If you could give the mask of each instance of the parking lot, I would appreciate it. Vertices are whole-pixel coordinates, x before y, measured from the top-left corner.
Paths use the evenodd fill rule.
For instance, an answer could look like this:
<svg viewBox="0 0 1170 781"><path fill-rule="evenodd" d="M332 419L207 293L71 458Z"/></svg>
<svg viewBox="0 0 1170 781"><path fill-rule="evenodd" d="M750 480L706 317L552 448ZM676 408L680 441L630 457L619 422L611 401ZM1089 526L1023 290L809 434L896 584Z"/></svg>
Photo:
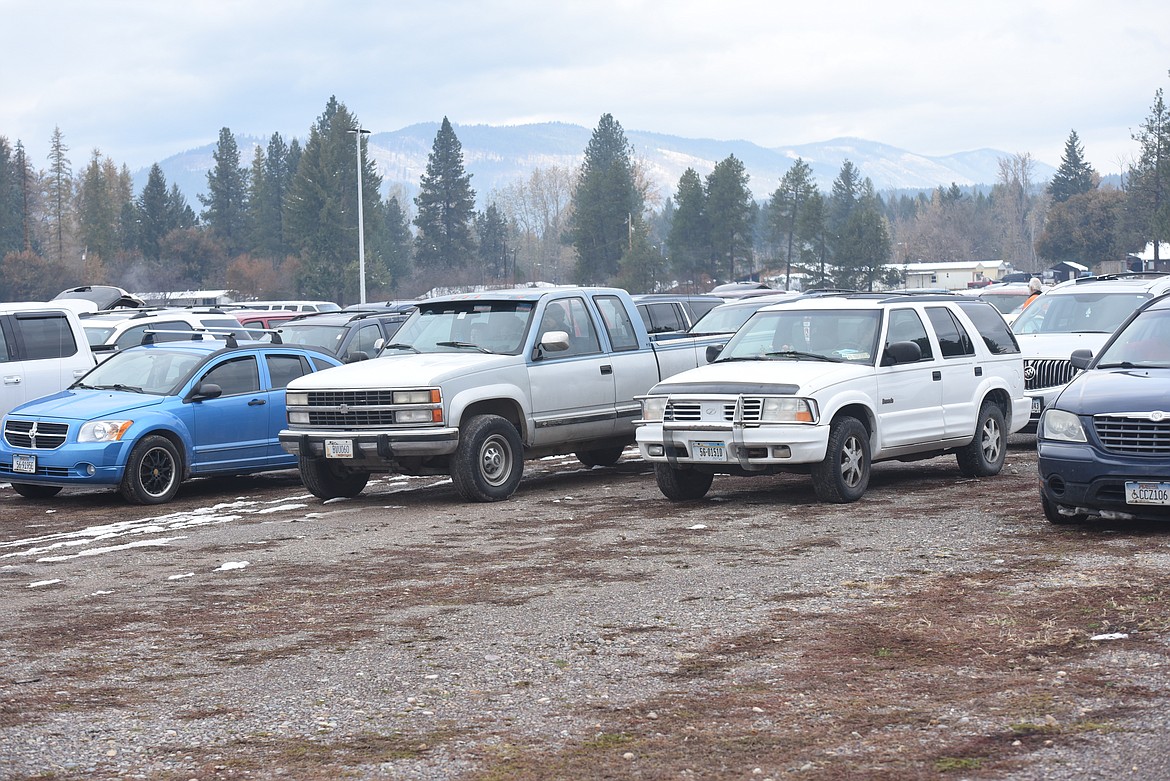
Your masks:
<svg viewBox="0 0 1170 781"><path fill-rule="evenodd" d="M856 504L820 504L807 477L717 478L704 501L675 504L664 499L632 448L615 468L586 469L567 456L530 463L516 496L496 504L464 504L446 479L382 476L355 499L323 502L304 490L295 471L185 483L174 503L156 507L128 506L115 492L73 491L36 503L0 487L0 585L4 607L0 651L0 779L354 778L431 779L950 779L1162 779L1170 776L1167 728L1168 530L1152 525L1052 527L1039 511L1033 439L1015 436L1002 474L984 479L961 478L953 457L876 465L868 493Z"/></svg>

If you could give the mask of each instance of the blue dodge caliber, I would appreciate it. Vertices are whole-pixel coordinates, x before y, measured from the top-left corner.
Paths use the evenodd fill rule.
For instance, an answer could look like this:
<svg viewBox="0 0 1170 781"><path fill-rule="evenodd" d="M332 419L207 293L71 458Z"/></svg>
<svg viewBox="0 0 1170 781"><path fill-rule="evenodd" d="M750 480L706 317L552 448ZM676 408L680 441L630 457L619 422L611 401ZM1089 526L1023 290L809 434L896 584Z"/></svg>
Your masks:
<svg viewBox="0 0 1170 781"><path fill-rule="evenodd" d="M1070 355L1073 366L1081 370L1043 413L1037 432L1040 497L1045 516L1051 523L1064 524L1094 519L1140 519L1170 521L1170 294L1150 300L1124 322L1095 357L1089 350L1076 350Z"/></svg>
<svg viewBox="0 0 1170 781"><path fill-rule="evenodd" d="M236 342L235 338L195 333L190 341L168 341L131 348L109 357L64 391L23 404L5 416L0 444L0 480L10 481L15 492L30 498L51 498L64 487L106 485L116 488L126 500L140 504L159 504L173 499L182 481L194 476L233 475L295 467L297 458L281 449L277 435L285 423L285 385L304 374L340 365L339 359L314 350L268 342Z"/></svg>

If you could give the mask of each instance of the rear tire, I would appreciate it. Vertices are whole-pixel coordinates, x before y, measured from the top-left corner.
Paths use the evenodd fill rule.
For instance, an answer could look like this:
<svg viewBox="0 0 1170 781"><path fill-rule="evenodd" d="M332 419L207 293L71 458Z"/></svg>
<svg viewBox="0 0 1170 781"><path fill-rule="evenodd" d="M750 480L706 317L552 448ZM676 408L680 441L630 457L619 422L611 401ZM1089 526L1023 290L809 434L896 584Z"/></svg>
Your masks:
<svg viewBox="0 0 1170 781"><path fill-rule="evenodd" d="M182 477L182 464L176 446L166 437L151 434L139 441L131 451L119 489L122 496L131 503L149 505L167 503L177 494Z"/></svg>
<svg viewBox="0 0 1170 781"><path fill-rule="evenodd" d="M515 426L503 417L488 414L475 416L462 427L458 448L452 457L451 474L455 488L465 500L480 502L500 501L509 498L517 489L523 473L523 443Z"/></svg>
<svg viewBox="0 0 1170 781"><path fill-rule="evenodd" d="M13 490L21 496L32 499L46 499L55 496L61 491L62 487L19 483L11 483Z"/></svg>
<svg viewBox="0 0 1170 781"><path fill-rule="evenodd" d="M858 419L851 417L843 417L834 421L831 425L826 456L823 461L813 465L811 471L814 489L820 501L833 503L850 503L859 500L867 490L871 467L871 455L868 431Z"/></svg>
<svg viewBox="0 0 1170 781"><path fill-rule="evenodd" d="M713 473L684 468L675 468L667 463L655 463L654 467L656 480L661 493L667 498L674 501L687 501L701 499L707 494L713 481Z"/></svg>
<svg viewBox="0 0 1170 781"><path fill-rule="evenodd" d="M359 495L368 482L369 474L364 472L352 472L326 459L318 459L298 456L298 465L303 484L316 496L322 499L351 498Z"/></svg>
<svg viewBox="0 0 1170 781"><path fill-rule="evenodd" d="M600 466L607 467L612 466L619 461L625 450L624 446L614 446L614 447L575 452L575 456L584 466L589 467Z"/></svg>
<svg viewBox="0 0 1170 781"><path fill-rule="evenodd" d="M989 401L983 403L978 418L975 435L971 443L955 452L961 474L968 477L983 477L997 475L1001 470L1006 458L1006 441L1005 424L1003 412L998 405Z"/></svg>

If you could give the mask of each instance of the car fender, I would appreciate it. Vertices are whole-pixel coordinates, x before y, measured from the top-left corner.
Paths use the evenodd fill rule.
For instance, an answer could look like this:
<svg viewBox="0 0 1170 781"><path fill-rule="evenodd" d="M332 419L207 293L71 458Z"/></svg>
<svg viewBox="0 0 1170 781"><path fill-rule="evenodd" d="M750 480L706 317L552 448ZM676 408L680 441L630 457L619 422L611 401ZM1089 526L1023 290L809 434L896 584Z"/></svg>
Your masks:
<svg viewBox="0 0 1170 781"><path fill-rule="evenodd" d="M455 391L449 399L446 413L449 424L454 427L460 426L467 421L470 416L477 414L496 414L519 423L521 438L526 444L530 442L533 429L531 410L527 402L528 391L512 383L501 382L485 385L471 385Z"/></svg>
<svg viewBox="0 0 1170 781"><path fill-rule="evenodd" d="M151 409L148 414L135 417L134 422L122 437L123 448L119 452L117 466L124 468L135 445L145 437L155 434L165 436L176 444L182 455L183 461L183 479L190 477L190 466L193 461L194 455L192 443L194 438L191 430L192 414L191 405L183 405L178 413L164 410Z"/></svg>

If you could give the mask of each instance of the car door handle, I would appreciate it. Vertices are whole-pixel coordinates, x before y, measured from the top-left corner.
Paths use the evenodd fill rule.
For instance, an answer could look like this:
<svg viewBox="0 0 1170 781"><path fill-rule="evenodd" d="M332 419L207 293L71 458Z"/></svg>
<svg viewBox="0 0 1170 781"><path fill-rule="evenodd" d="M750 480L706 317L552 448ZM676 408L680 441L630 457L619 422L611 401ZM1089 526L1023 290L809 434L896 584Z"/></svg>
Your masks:
<svg viewBox="0 0 1170 781"><path fill-rule="evenodd" d="M266 404L266 400L262 399L253 399L248 402L248 406L260 406Z"/></svg>
<svg viewBox="0 0 1170 781"><path fill-rule="evenodd" d="M13 385L21 383L22 379L20 376L7 376L3 380L4 384L8 384Z"/></svg>
<svg viewBox="0 0 1170 781"><path fill-rule="evenodd" d="M940 371L932 371L932 381L941 381L942 376Z"/></svg>
<svg viewBox="0 0 1170 781"><path fill-rule="evenodd" d="M613 372L612 366L607 364L600 366L600 372L604 375L611 375Z"/></svg>

